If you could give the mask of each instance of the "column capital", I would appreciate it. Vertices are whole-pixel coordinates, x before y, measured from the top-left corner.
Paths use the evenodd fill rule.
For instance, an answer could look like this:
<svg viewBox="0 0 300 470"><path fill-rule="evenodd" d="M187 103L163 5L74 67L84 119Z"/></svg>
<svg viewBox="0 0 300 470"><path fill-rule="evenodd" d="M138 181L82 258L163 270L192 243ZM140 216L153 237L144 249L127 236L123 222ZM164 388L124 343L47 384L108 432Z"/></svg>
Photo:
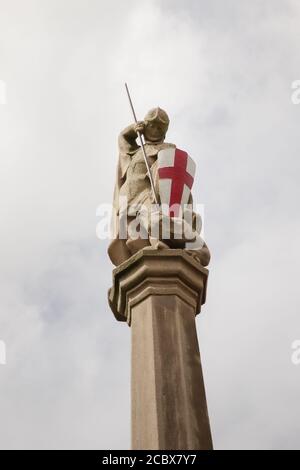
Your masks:
<svg viewBox="0 0 300 470"><path fill-rule="evenodd" d="M177 296L193 307L196 316L201 310L201 305L205 304L208 273L209 271L184 250L180 249L164 249L160 250L142 249L128 260L113 270L113 286L109 289L108 296L109 304L113 313L118 321L126 321L130 326L131 322L131 311L132 307L146 298L151 295L173 295Z"/></svg>

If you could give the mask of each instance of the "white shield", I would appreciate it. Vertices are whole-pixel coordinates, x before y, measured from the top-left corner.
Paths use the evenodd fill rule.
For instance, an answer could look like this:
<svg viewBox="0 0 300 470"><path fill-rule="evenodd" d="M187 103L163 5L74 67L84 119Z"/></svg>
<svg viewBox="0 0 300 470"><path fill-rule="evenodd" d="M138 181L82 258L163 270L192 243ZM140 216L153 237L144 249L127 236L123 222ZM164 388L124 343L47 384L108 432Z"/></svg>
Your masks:
<svg viewBox="0 0 300 470"><path fill-rule="evenodd" d="M169 147L158 151L158 158L159 191L162 206L169 208L169 215L172 217L178 217L184 208L184 205L188 203L195 175L196 165L190 156L186 152L174 147Z"/></svg>

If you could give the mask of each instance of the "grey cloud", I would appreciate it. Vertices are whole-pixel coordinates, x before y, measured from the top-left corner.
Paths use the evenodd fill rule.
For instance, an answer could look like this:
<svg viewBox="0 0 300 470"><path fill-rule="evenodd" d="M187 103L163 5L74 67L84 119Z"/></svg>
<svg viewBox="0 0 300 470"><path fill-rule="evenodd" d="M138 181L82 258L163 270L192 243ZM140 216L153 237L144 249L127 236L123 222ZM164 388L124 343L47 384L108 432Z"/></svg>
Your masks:
<svg viewBox="0 0 300 470"><path fill-rule="evenodd" d="M297 1L207 2L154 1L150 2L12 1L0 0L0 78L7 83L7 104L0 106L0 141L1 255L0 338L7 343L7 366L0 366L0 413L6 425L0 427L0 448L127 448L130 444L130 329L112 319L105 296L111 280L111 266L106 257L106 243L95 238L97 204L111 201L117 154L116 134L132 120L123 86L128 80L139 117L150 108L158 104L168 110L172 121L167 139L188 150L198 163L194 199L205 204L205 236L212 253L207 304L197 321L215 448L299 448L299 368L290 362L291 342L300 337L298 280L299 264L299 106L291 105L291 82L299 78L300 64L297 41L300 18L300 9Z"/></svg>

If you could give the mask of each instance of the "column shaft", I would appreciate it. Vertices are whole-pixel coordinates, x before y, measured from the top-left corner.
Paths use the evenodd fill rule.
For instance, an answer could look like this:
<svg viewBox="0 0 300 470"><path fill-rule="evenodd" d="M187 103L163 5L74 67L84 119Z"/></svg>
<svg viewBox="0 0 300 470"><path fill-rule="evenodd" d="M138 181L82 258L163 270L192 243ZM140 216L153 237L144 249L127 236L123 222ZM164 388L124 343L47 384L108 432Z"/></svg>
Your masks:
<svg viewBox="0 0 300 470"><path fill-rule="evenodd" d="M197 336L195 321L195 308L180 297L173 295L150 295L131 307L132 351L132 449L212 449L212 443Z"/></svg>

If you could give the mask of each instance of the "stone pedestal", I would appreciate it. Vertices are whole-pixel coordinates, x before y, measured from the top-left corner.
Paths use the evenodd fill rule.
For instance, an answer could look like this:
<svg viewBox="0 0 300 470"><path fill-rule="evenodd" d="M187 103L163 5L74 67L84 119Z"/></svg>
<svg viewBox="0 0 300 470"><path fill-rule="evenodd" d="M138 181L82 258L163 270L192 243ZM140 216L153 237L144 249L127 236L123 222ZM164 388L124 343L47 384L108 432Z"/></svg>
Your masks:
<svg viewBox="0 0 300 470"><path fill-rule="evenodd" d="M140 251L113 271L113 286L109 292L109 303L117 320L126 321L132 328L132 449L182 450L212 449L212 443L195 321L195 315L200 312L201 306L205 301L206 287L208 271L183 250L145 250Z"/></svg>

